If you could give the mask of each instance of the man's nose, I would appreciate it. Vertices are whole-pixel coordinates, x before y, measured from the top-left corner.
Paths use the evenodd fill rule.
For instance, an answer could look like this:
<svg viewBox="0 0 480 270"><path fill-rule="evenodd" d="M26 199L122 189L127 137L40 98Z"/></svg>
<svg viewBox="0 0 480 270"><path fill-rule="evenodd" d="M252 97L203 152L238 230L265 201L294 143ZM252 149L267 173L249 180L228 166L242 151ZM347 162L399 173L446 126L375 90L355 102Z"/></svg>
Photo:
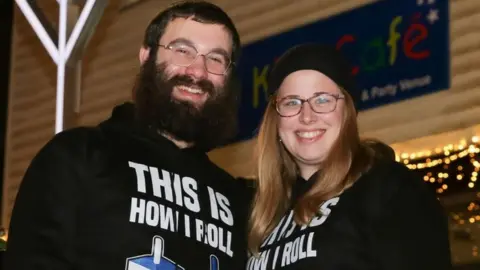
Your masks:
<svg viewBox="0 0 480 270"><path fill-rule="evenodd" d="M203 79L207 78L208 74L207 70L206 69L205 57L201 55L199 55L194 61L191 65L186 68L186 73L191 76L197 79Z"/></svg>

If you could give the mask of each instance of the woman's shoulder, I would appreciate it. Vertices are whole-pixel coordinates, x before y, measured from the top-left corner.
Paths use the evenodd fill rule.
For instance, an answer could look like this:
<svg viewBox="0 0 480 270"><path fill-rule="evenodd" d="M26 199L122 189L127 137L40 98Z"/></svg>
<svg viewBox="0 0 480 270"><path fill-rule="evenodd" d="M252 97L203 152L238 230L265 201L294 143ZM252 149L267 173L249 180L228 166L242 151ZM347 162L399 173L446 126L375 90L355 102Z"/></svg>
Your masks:
<svg viewBox="0 0 480 270"><path fill-rule="evenodd" d="M367 208L374 212L381 212L387 207L393 203L400 203L403 201L418 198L423 198L429 200L435 199L435 194L428 186L418 172L411 170L404 165L393 160L377 160L368 171L364 173L354 185L346 192L364 205L367 204Z"/></svg>

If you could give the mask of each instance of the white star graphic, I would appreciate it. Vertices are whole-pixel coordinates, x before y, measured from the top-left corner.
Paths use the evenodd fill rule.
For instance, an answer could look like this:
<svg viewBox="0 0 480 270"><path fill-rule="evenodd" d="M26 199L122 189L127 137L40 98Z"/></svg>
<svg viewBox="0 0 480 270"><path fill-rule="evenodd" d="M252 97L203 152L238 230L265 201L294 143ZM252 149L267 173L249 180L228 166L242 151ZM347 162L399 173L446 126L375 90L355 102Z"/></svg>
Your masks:
<svg viewBox="0 0 480 270"><path fill-rule="evenodd" d="M430 9L430 10L427 16L427 20L431 23L429 24L434 24L438 19L439 21L439 17L438 10L436 9Z"/></svg>

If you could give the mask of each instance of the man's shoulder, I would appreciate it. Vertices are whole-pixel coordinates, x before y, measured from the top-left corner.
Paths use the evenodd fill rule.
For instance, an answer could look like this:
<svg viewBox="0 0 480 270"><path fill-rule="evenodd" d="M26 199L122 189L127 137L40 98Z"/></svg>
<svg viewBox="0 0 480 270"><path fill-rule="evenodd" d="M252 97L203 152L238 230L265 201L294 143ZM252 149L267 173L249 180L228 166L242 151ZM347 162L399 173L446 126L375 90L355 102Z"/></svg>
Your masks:
<svg viewBox="0 0 480 270"><path fill-rule="evenodd" d="M78 127L67 129L56 134L43 146L40 152L53 153L61 154L62 156L69 155L76 155L80 153L84 154L90 149L96 145L100 145L104 142L104 138L100 130L96 127L80 126L82 127Z"/></svg>

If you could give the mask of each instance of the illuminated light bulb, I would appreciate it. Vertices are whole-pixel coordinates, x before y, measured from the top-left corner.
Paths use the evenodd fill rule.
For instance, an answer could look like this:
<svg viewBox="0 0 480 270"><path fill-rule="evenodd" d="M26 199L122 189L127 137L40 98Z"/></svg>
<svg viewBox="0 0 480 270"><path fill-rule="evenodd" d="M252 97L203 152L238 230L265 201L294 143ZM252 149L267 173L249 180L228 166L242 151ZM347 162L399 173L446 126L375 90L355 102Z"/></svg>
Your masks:
<svg viewBox="0 0 480 270"><path fill-rule="evenodd" d="M443 177L443 173L438 173L438 178L442 178Z"/></svg>
<svg viewBox="0 0 480 270"><path fill-rule="evenodd" d="M470 223L474 223L475 221L476 220L472 217L468 219L470 220L469 221Z"/></svg>
<svg viewBox="0 0 480 270"><path fill-rule="evenodd" d="M410 156L410 159L415 159L416 156L413 152Z"/></svg>
<svg viewBox="0 0 480 270"><path fill-rule="evenodd" d="M472 172L472 176L476 176L474 177L478 176L478 172L474 172L476 171Z"/></svg>
<svg viewBox="0 0 480 270"><path fill-rule="evenodd" d="M457 222L461 225L462 225L466 222L462 219Z"/></svg>
<svg viewBox="0 0 480 270"><path fill-rule="evenodd" d="M453 217L453 219L457 220L461 217L457 214L454 214Z"/></svg>
<svg viewBox="0 0 480 270"><path fill-rule="evenodd" d="M476 182L477 180L477 178L473 176L472 175L471 180L472 182Z"/></svg>
<svg viewBox="0 0 480 270"><path fill-rule="evenodd" d="M402 159L404 159L408 158L409 154L408 156L408 153L402 153L401 156Z"/></svg>
<svg viewBox="0 0 480 270"><path fill-rule="evenodd" d="M397 161L395 162L400 162L400 158L397 154L395 160Z"/></svg>
<svg viewBox="0 0 480 270"><path fill-rule="evenodd" d="M444 164L450 164L450 159L446 158L444 162L446 163Z"/></svg>
<svg viewBox="0 0 480 270"><path fill-rule="evenodd" d="M477 221L480 221L480 215L476 215L475 218ZM476 248L476 247L475 246L475 248Z"/></svg>
<svg viewBox="0 0 480 270"><path fill-rule="evenodd" d="M462 171L463 169L463 167L462 166L458 166L457 169L457 170Z"/></svg>
<svg viewBox="0 0 480 270"><path fill-rule="evenodd" d="M444 152L444 155L447 156L451 153L447 150L447 151Z"/></svg>
<svg viewBox="0 0 480 270"><path fill-rule="evenodd" d="M454 147L453 144L449 144L448 147L448 149L453 150Z"/></svg>
<svg viewBox="0 0 480 270"><path fill-rule="evenodd" d="M463 175L459 174L458 174L456 178L458 179L456 180L462 180L463 179Z"/></svg>
<svg viewBox="0 0 480 270"><path fill-rule="evenodd" d="M430 151L426 151L425 155L428 156L429 156L433 153Z"/></svg>
<svg viewBox="0 0 480 270"><path fill-rule="evenodd" d="M430 182L433 183L435 182L435 178L431 177L433 178L430 178Z"/></svg>
<svg viewBox="0 0 480 270"><path fill-rule="evenodd" d="M458 146L458 150L463 150L465 146L466 145L461 144L459 145Z"/></svg>
<svg viewBox="0 0 480 270"><path fill-rule="evenodd" d="M473 188L475 184L473 182L469 182L468 185L469 188Z"/></svg>
<svg viewBox="0 0 480 270"><path fill-rule="evenodd" d="M428 181L429 179L429 178L426 174L423 179L425 180L423 181Z"/></svg>
<svg viewBox="0 0 480 270"><path fill-rule="evenodd" d="M438 188L437 191L438 194L440 194L444 192L444 190L440 188Z"/></svg>
<svg viewBox="0 0 480 270"><path fill-rule="evenodd" d="M450 158L450 160L454 161L455 160L459 157L456 155L452 155Z"/></svg>
<svg viewBox="0 0 480 270"><path fill-rule="evenodd" d="M445 173L443 174L444 178L448 178L449 177L448 173Z"/></svg>
<svg viewBox="0 0 480 270"><path fill-rule="evenodd" d="M471 139L473 143L478 143L480 141L480 137L478 136L473 136Z"/></svg>
<svg viewBox="0 0 480 270"><path fill-rule="evenodd" d="M407 159L406 158L403 162L405 163L403 164L409 164L409 160Z"/></svg>
<svg viewBox="0 0 480 270"><path fill-rule="evenodd" d="M448 185L447 184L443 184L442 187L442 189L446 190L447 188L448 190Z"/></svg>

